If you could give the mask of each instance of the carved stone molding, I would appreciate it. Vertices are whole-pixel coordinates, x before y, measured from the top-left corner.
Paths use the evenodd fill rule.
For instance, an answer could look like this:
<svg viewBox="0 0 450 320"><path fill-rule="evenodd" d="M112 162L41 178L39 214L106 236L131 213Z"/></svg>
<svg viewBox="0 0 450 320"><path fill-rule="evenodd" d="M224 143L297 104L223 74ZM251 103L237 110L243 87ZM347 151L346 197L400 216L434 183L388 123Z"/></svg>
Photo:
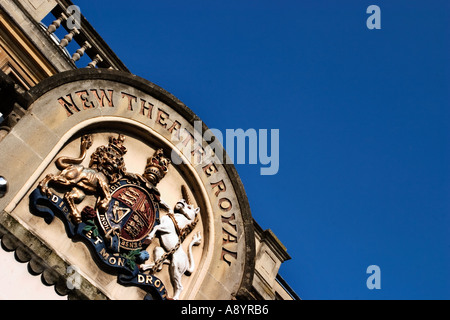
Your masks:
<svg viewBox="0 0 450 320"><path fill-rule="evenodd" d="M0 213L0 232L1 246L5 251L14 252L15 259L21 263L27 263L27 268L30 274L36 276L41 275L41 279L44 284L50 286L54 286L55 292L62 296L67 295L69 300L107 300L106 296L80 274L80 289L76 289L70 290L67 285L67 280L69 275L66 271L69 265L55 253L44 243L37 238L6 212Z"/></svg>

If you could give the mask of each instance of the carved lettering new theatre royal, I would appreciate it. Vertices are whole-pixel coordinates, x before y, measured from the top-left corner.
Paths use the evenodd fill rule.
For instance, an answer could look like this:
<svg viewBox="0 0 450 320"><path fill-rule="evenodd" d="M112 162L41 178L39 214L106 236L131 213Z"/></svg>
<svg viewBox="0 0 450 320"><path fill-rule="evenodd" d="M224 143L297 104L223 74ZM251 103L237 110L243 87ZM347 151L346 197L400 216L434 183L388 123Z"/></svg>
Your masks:
<svg viewBox="0 0 450 320"><path fill-rule="evenodd" d="M202 141L198 141L198 137L194 132L190 132L188 128L183 127L181 123L175 119L171 119L171 114L166 110L155 106L147 100L124 91L116 91L112 89L104 88L91 88L67 93L57 99L57 103L64 109L68 118L77 113L96 108L122 108L127 112L137 113L141 115L145 118L149 125L154 124L163 128L171 134L171 138L174 143L181 143L183 147L189 147L196 164L201 166L202 170L209 181L210 187L217 200L217 205L221 212L222 230L222 247L221 260L229 266L237 259L238 255L237 245L238 241L238 233L235 214L233 213L233 209L236 205L228 198L224 196L228 187L224 181L215 177L220 170L211 159L205 159L206 151L202 145ZM120 219L125 213L116 210L117 214L115 218ZM132 196L132 190L127 190L128 194ZM129 227L132 234L131 227Z"/></svg>

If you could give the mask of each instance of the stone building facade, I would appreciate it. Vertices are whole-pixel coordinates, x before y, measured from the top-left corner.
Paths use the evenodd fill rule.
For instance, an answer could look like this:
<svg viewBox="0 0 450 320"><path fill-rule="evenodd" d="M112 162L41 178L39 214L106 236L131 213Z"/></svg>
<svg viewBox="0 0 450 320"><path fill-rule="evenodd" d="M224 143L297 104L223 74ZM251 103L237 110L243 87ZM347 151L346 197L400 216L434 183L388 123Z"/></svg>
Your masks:
<svg viewBox="0 0 450 320"><path fill-rule="evenodd" d="M1 266L0 289L17 268L24 268L18 262L26 263L31 277L40 276L44 284L54 287L57 295L77 299L187 299L298 300L298 296L278 274L281 264L290 258L284 246L270 230L263 230L252 217L244 188L233 164L223 164L216 159L205 136L209 129L203 124L200 130L193 125L200 118L173 95L152 83L132 74L73 4L66 0L0 0L0 177L0 235L2 247L6 252L14 252L15 261L5 259ZM21 274L14 286L26 297L33 298L24 292L30 279ZM54 299L56 295L38 286L34 289L36 297ZM42 21L50 15L53 22L45 25ZM8 298L8 293L2 292L0 297Z"/></svg>

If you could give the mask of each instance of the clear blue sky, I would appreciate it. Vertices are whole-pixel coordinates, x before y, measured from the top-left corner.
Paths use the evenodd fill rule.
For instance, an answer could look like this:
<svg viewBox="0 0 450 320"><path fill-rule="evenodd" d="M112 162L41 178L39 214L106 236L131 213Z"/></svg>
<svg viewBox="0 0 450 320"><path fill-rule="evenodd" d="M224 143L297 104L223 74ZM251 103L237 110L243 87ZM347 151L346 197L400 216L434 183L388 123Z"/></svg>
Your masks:
<svg viewBox="0 0 450 320"><path fill-rule="evenodd" d="M303 299L450 299L450 249L449 104L450 1L380 0L308 1L304 0L150 1L109 1L75 0L81 11L132 72L155 83L175 95L196 113L211 129L280 129L280 170L275 176L260 176L258 165L236 165L249 198L253 216L263 228L271 228L284 244L293 258L281 267L280 273ZM368 30L366 8L373 3L381 8L381 30ZM366 268L373 263L381 268L381 290L368 290Z"/></svg>

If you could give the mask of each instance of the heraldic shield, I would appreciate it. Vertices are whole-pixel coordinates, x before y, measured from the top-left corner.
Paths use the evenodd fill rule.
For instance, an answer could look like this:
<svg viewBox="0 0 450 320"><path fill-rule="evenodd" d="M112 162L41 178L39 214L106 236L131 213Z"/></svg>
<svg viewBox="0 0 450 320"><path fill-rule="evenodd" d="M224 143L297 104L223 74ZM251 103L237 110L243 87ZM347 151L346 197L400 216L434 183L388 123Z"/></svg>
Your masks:
<svg viewBox="0 0 450 320"><path fill-rule="evenodd" d="M49 225L56 216L64 222L68 236L74 240L79 239L86 243L98 265L107 272L117 274L119 283L126 286L139 286L147 292L145 299L168 299L166 287L155 274L160 271L163 263L169 261L182 272L178 274L171 274L171 282L180 284L174 288L174 299L178 298L182 290L181 277L194 266L192 254L186 255L181 245L188 234L194 229L197 222L199 209L189 203L186 187L182 186L183 199L178 201L173 211L161 200L161 196L156 186L167 173L170 160L165 157L162 149L157 150L148 160L143 175L126 172L123 156L128 151L124 145L125 136L109 137L109 144L98 147L91 155L88 167L81 165L87 155L87 150L92 146L92 135L86 135L81 138L79 158L60 157L56 159L55 164L61 171L57 174L47 174L36 189L30 195L30 213L43 217ZM165 237L172 236L177 239L170 248L162 236L158 243L167 250L156 246L153 263L144 264L151 256L145 249L151 244L156 233L164 231ZM87 195L96 197L95 206L82 204ZM190 249L201 242L200 231L190 243ZM160 207L169 213L160 219ZM166 231L174 229L172 233Z"/></svg>
<svg viewBox="0 0 450 320"><path fill-rule="evenodd" d="M159 207L156 201L155 195L147 190L145 184L137 182L133 183L128 179L123 179L110 186L111 198L108 209L104 212L97 209L98 219L105 234L110 237L114 237L112 249L117 252L120 250L134 250L142 248L143 241L153 228L156 221L159 221Z"/></svg>

